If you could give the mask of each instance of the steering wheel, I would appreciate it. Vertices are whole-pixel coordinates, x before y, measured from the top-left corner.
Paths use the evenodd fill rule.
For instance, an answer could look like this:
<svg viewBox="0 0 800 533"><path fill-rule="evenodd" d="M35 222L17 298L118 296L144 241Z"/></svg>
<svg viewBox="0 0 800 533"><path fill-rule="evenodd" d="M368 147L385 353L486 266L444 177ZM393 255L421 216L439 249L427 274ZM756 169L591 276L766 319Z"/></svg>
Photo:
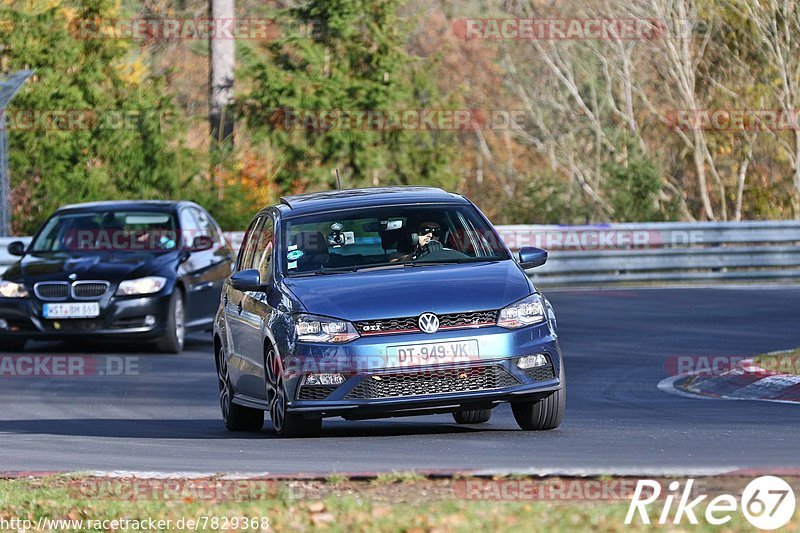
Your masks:
<svg viewBox="0 0 800 533"><path fill-rule="evenodd" d="M412 258L414 260L418 260L421 262L433 262L447 260L469 258L466 254L453 249L444 247L439 241L431 240L428 244L422 247Z"/></svg>

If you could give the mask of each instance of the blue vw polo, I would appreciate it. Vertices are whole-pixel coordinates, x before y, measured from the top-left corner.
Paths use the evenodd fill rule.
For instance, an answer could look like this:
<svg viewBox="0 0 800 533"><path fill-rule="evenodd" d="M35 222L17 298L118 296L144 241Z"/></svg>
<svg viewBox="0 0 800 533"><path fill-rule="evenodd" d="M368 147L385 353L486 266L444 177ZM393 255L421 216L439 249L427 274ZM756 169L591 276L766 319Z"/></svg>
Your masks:
<svg viewBox="0 0 800 533"><path fill-rule="evenodd" d="M546 261L547 251L523 247L516 261L482 212L463 196L428 187L393 187L322 192L281 198L281 204L263 209L252 221L239 251L235 272L225 285L213 330L222 417L231 431L259 431L268 411L277 434L304 436L319 432L324 417L340 416L348 420L452 412L456 422L466 424L487 422L498 403L510 402L516 422L525 430L555 429L561 423L565 408L565 377L553 308L524 273Z"/></svg>

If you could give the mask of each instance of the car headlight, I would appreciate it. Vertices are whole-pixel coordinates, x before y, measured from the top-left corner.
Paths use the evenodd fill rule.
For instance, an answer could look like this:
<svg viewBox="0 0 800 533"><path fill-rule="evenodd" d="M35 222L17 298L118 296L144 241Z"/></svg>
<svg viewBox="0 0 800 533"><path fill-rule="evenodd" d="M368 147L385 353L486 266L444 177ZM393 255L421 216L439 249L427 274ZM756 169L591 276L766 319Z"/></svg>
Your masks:
<svg viewBox="0 0 800 533"><path fill-rule="evenodd" d="M542 298L537 294L533 294L506 307L501 310L498 319L498 325L505 328L514 329L543 322L545 319L545 312Z"/></svg>
<svg viewBox="0 0 800 533"><path fill-rule="evenodd" d="M300 342L337 343L344 343L356 339L359 335L352 323L338 319L313 315L302 314L296 316L295 323L298 340Z"/></svg>
<svg viewBox="0 0 800 533"><path fill-rule="evenodd" d="M157 293L163 289L166 284L167 279L159 276L151 276L132 280L126 280L121 282L116 292L117 295L127 296L130 295L141 295Z"/></svg>
<svg viewBox="0 0 800 533"><path fill-rule="evenodd" d="M25 298L29 296L28 292L22 284L17 283L5 280L0 280L0 297L11 298Z"/></svg>

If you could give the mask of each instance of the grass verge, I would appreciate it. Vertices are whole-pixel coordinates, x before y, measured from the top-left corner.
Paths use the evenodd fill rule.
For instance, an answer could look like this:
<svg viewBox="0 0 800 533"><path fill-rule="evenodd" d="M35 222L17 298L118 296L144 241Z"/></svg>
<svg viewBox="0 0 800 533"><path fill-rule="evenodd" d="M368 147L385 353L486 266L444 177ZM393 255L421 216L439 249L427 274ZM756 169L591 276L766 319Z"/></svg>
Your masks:
<svg viewBox="0 0 800 533"><path fill-rule="evenodd" d="M770 371L785 374L800 375L800 348L796 348L791 350L772 352L754 357L754 363L764 369Z"/></svg>
<svg viewBox="0 0 800 533"><path fill-rule="evenodd" d="M113 530L119 531L162 530L310 531L320 529L335 531L514 531L527 530L550 531L594 531L646 530L654 528L635 521L632 526L624 526L630 496L618 491L616 501L588 501L589 487L610 486L616 479L606 477L575 480L512 477L488 479L462 478L433 479L418 475L396 473L378 480L354 480L341 476L325 480L202 480L138 480L65 476L0 480L0 523L14 519L30 520L34 527L43 519L84 521L56 529L51 521L49 530L80 531ZM694 531L753 531L740 512L734 512L731 521L721 527L703 524L704 505L699 507L700 526L668 524L667 529L690 528ZM565 496L557 501L519 498L521 486L533 487L536 483L559 487L549 494ZM732 495L741 483L711 480L699 485L709 492L729 491ZM496 492L479 492L484 495L477 498L464 489L470 482L481 487L494 486ZM651 520L657 521L663 507L663 501L650 510ZM800 531L796 519L781 531ZM149 520L171 522L153 527ZM497 487L513 488L509 493L497 492ZM98 523L111 520L129 520L125 523ZM187 526L190 519L200 524L195 528ZM629 477L628 493L636 481Z"/></svg>

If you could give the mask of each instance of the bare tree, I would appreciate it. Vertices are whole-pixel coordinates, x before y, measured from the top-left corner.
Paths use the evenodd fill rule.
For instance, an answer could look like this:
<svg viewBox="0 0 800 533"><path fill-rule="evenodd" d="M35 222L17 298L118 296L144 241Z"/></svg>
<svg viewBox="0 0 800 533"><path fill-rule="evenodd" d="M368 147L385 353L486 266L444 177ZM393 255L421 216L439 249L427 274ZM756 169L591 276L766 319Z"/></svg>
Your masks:
<svg viewBox="0 0 800 533"><path fill-rule="evenodd" d="M734 5L741 14L753 23L757 30L756 40L763 46L763 51L778 78L777 90L775 95L781 111L791 117L795 117L800 103L800 6L795 0L737 0ZM779 138L779 144L791 162L793 173L793 183L795 194L795 211L800 203L800 130L795 122L791 132L791 143ZM767 87L775 87L771 80L764 80Z"/></svg>
<svg viewBox="0 0 800 533"><path fill-rule="evenodd" d="M219 32L212 31L209 43L209 116L211 136L212 164L212 174L217 184L220 198L222 194L222 185L219 162L222 146L233 143L233 118L230 106L233 100L233 92L235 61L235 40L229 37L220 37ZM235 15L234 0L209 0L209 18L213 21L215 29L225 21L233 20Z"/></svg>
<svg viewBox="0 0 800 533"><path fill-rule="evenodd" d="M658 94L661 107L666 107L671 113L684 112L691 115L708 107L704 98L698 92L699 68L711 39L711 32L707 31L701 36L686 35L675 32L680 29L697 27L702 22L698 14L697 7L693 0L655 0L650 3L651 15L669 29L664 38L653 40L654 50L659 52L653 59L652 65L659 74L663 86ZM713 156L709 149L705 131L698 124L686 131L676 126L673 130L691 152L700 197L705 217L710 220L718 219L711 201L708 183L709 173L718 188L720 213L722 220L727 219L726 190ZM650 101L646 91L640 90L639 95L651 111L661 113ZM721 85L715 80L704 80L711 85Z"/></svg>

